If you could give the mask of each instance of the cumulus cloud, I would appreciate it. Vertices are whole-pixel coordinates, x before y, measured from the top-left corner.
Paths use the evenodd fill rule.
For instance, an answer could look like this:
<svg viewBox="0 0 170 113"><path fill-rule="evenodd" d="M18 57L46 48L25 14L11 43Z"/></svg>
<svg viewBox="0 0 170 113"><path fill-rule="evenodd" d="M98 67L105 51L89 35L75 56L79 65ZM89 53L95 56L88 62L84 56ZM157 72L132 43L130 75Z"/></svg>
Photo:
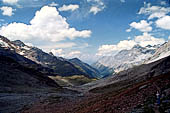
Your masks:
<svg viewBox="0 0 170 113"><path fill-rule="evenodd" d="M95 15L99 12L103 11L105 7L105 5L102 0L87 0L87 2L92 3L92 5L89 11L89 13L93 13Z"/></svg>
<svg viewBox="0 0 170 113"><path fill-rule="evenodd" d="M139 14L149 15L148 19L150 20L151 19L155 18L159 18L163 17L170 12L170 8L168 7L155 6L151 6L151 5L149 2L148 5L145 1L144 3L144 7L141 8L138 13Z"/></svg>
<svg viewBox="0 0 170 113"><path fill-rule="evenodd" d="M64 5L57 10L61 11L74 11L79 8L79 5L75 5L72 4L68 5Z"/></svg>
<svg viewBox="0 0 170 113"><path fill-rule="evenodd" d="M53 7L45 6L41 8L40 11L37 11L33 19L31 20L29 25L22 23L18 23L14 22L0 28L0 34L10 38L12 40L14 40L19 39L23 41L30 40L34 41L35 40L42 40L47 41L56 42L60 41L65 40L68 38L72 40L79 37L84 38L90 37L91 33L91 31L89 30L85 30L79 31L74 28L71 28L64 17L61 16L55 7Z"/></svg>
<svg viewBox="0 0 170 113"><path fill-rule="evenodd" d="M150 34L146 33L142 33L144 34L135 37L135 42L142 46L143 47L148 46L146 45L151 45L152 46L165 43L165 40L162 38L156 38Z"/></svg>
<svg viewBox="0 0 170 113"><path fill-rule="evenodd" d="M170 30L170 16L165 16L161 18L156 21L157 28L158 27L159 27L163 29Z"/></svg>
<svg viewBox="0 0 170 113"><path fill-rule="evenodd" d="M145 32L146 33L141 34L143 35L135 36L136 37L132 40L125 40L121 41L117 44L113 45L103 45L99 47L98 52L96 55L101 56L106 56L115 55L118 51L125 50L125 49L128 50L132 48L133 47L138 44L143 47L146 47L148 45L154 46L155 45L162 44L166 41L162 38L156 38L150 34L149 34Z"/></svg>
<svg viewBox="0 0 170 113"><path fill-rule="evenodd" d="M142 20L141 21L137 23L138 22L132 22L130 25L131 27L137 29L142 32L148 32L152 31L152 27L150 25L152 24L147 22L148 21ZM129 29L129 31L130 31L130 30Z"/></svg>
<svg viewBox="0 0 170 113"><path fill-rule="evenodd" d="M136 42L133 40L122 40L124 41L120 41L118 44L114 45L103 45L99 47L97 55L102 56L109 56L115 54L116 54L116 52L126 49L129 50L127 49L131 49L135 44L136 46Z"/></svg>
<svg viewBox="0 0 170 113"><path fill-rule="evenodd" d="M18 3L20 1L18 0L2 0L2 2L8 4L13 5Z"/></svg>
<svg viewBox="0 0 170 113"><path fill-rule="evenodd" d="M5 6L4 6L0 8L1 11L2 9L2 15L7 16L11 16L15 13L12 12L16 10L11 7Z"/></svg>

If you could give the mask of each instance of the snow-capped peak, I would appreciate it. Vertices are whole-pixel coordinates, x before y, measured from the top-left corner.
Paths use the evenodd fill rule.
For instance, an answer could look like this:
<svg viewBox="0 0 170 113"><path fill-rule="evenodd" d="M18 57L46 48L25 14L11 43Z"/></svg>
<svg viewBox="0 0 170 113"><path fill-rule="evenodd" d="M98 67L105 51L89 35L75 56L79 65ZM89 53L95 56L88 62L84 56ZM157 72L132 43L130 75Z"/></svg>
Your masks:
<svg viewBox="0 0 170 113"><path fill-rule="evenodd" d="M155 54L153 54L153 56L149 58L145 61L146 64L151 63L166 57L169 56L170 56L170 41L165 43L156 50Z"/></svg>
<svg viewBox="0 0 170 113"><path fill-rule="evenodd" d="M100 67L104 66L114 70L114 72L118 73L119 72L125 70L129 68L132 68L133 66L142 64L145 60L152 56L155 52L155 48L151 46L146 47L142 47L139 45L135 45L132 49L128 50L123 50L117 53L116 55L103 57L96 62L93 66L98 69L101 70Z"/></svg>

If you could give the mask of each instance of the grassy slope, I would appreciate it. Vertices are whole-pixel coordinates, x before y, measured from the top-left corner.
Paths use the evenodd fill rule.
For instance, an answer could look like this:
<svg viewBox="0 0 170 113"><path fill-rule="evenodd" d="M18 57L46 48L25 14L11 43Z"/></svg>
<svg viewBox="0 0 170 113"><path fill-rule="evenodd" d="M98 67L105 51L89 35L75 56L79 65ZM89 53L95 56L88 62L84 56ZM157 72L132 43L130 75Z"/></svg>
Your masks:
<svg viewBox="0 0 170 113"><path fill-rule="evenodd" d="M97 79L91 79L86 77L82 75L76 75L67 77L55 76L49 76L50 78L54 80L61 86L77 86L85 84L96 80Z"/></svg>

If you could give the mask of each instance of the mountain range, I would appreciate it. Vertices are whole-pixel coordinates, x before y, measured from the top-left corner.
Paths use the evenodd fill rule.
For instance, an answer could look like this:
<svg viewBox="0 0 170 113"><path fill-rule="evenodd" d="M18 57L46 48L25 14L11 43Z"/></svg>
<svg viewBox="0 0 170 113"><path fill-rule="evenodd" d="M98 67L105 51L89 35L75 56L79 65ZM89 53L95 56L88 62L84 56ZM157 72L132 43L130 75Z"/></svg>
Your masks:
<svg viewBox="0 0 170 113"><path fill-rule="evenodd" d="M74 113L124 113L128 112L135 113L154 113L158 112L163 113L169 112L170 108L169 106L170 104L169 100L170 94L170 54L169 55L170 42L161 45L157 48L149 47L149 53L147 48L135 47L131 49L134 51L138 51L140 57L142 53L143 54L149 54L148 56L142 59L142 61L138 60L142 63L116 73L112 73L111 75L101 79L76 87L70 87L71 89L79 91L83 93L79 99L66 103L64 102L59 104L56 102L50 101L54 104L46 104L46 105L39 103L37 108L36 104L31 108L25 111L24 113L33 112L38 110L42 113L46 110L50 112L59 113L69 113L67 112ZM132 55L135 60L128 62L134 62L138 57L130 50L131 53L133 53ZM158 105L158 98L155 96L159 94L160 96L161 94L160 105ZM128 52L124 50L118 54ZM63 110L61 106L65 106ZM140 51L138 50L143 49Z"/></svg>
<svg viewBox="0 0 170 113"><path fill-rule="evenodd" d="M156 50L159 46L160 45L155 46L151 46L149 45L145 47L143 47L139 45L135 45L132 49L128 50L122 50L116 54L112 56L105 56L101 58L96 62L93 64L91 65L100 71L103 77L107 76L113 73L119 73L121 71L126 70L135 66L143 64L144 61L149 58L154 54Z"/></svg>
<svg viewBox="0 0 170 113"><path fill-rule="evenodd" d="M6 93L9 92L13 93L24 92L34 92L34 90L47 90L51 87L57 88L61 88L58 84L51 79L47 77L44 73L41 72L41 70L46 69L32 61L10 50L5 49L0 47L0 63L1 67L0 72L0 92ZM49 69L48 71L50 71Z"/></svg>
<svg viewBox="0 0 170 113"><path fill-rule="evenodd" d="M170 42L167 42L162 45L150 46L142 47L138 45L129 50L123 50L112 56L103 57L96 62L93 67L76 58L71 59L67 59L55 56L51 53L47 53L35 47L28 46L19 40L11 41L1 35L0 38L0 111L9 112L18 111L17 108L22 108L26 105L31 95L32 102L35 102L33 97L38 94L39 101L38 108L34 103L32 107L24 110L24 113L43 111L56 112L68 113L68 108L70 113L101 113L106 112L106 113L122 111L123 112L127 111L130 112L137 109L143 110L143 112L147 112L145 108L155 110L155 108L150 107L156 102L154 98L156 92L166 91L170 89L170 80L169 76L170 72ZM164 111L168 110L170 104L167 100L170 93L167 94L164 99L168 104L168 105L161 104L161 108ZM26 103L20 104L23 97L23 95ZM152 102L149 100L152 96ZM17 104L11 104L16 102L17 99ZM12 97L8 97L11 93ZM166 108L162 108L162 106L166 106ZM41 98L43 93L43 99Z"/></svg>
<svg viewBox="0 0 170 113"><path fill-rule="evenodd" d="M51 69L50 70L50 71L48 70L45 72L50 74L48 75L52 75L56 76L56 75L65 77L69 76L78 75L82 75L88 78L95 78L99 77L100 74L98 73L97 69L95 69L83 62L79 60L76 60L76 62L73 58L72 60L65 59L61 57L54 56L53 54L49 53L47 53L43 51L42 50L35 47L25 45L24 43L19 40L11 41L6 38L2 36L0 36L0 46L7 49L7 48L13 51L14 51L19 54L30 60L35 62L36 63L41 65L45 68Z"/></svg>

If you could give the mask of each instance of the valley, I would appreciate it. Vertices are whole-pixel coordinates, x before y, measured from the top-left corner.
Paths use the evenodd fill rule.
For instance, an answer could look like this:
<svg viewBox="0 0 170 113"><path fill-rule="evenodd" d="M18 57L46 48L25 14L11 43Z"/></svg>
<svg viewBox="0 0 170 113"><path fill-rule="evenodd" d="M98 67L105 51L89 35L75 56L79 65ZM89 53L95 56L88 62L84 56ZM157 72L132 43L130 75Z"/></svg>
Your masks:
<svg viewBox="0 0 170 113"><path fill-rule="evenodd" d="M170 0L0 0L0 113L170 113Z"/></svg>
<svg viewBox="0 0 170 113"><path fill-rule="evenodd" d="M155 110L164 112L169 110L170 82L170 56L168 55L169 49L169 41L153 51L149 56L146 60L142 59L139 64L132 67L128 67L121 71L116 73L114 72L110 73L107 77L101 78L100 71L83 62L78 59L73 59L69 60L62 58L58 58L54 56L37 49L35 50L41 51L42 55L36 51L29 49L30 53L25 51L29 50L27 49L20 49L26 46L25 44L20 41L14 43L10 41L5 37L1 37L1 41L0 56L1 60L0 61L1 68L0 73L1 77L0 82L1 86L0 87L0 111L4 113L16 112L23 113L48 113L97 113L121 113L128 112L135 113L139 111L144 112L155 112ZM66 76L62 70L55 70L57 69L50 66L56 63L54 62L54 61L58 62L68 63L68 65L62 69L70 70L70 67L66 67L71 66L73 73ZM166 94L161 101L161 107L156 106L156 94L158 90L161 93L165 92ZM142 53L138 54L134 52L132 56L132 59L139 56L140 57ZM43 62L48 62L48 58L46 61L46 57L50 58L55 60L49 64ZM148 51L138 46L140 51ZM126 51L126 55L131 54L131 50L130 51ZM168 54L166 56L162 56L158 53ZM75 69L80 71L76 71L79 75L75 75ZM135 46L132 50L135 48L135 52L138 50ZM35 54L39 55L39 57L35 57ZM23 55L24 52L28 54ZM122 50L118 55L123 52ZM27 46L27 48L32 48L28 46ZM35 52L33 56L32 52ZM128 64L132 65L131 62ZM148 52L150 53L150 48ZM34 57L34 60L31 59ZM23 51L21 55L21 51ZM61 65L57 63L59 66Z"/></svg>

